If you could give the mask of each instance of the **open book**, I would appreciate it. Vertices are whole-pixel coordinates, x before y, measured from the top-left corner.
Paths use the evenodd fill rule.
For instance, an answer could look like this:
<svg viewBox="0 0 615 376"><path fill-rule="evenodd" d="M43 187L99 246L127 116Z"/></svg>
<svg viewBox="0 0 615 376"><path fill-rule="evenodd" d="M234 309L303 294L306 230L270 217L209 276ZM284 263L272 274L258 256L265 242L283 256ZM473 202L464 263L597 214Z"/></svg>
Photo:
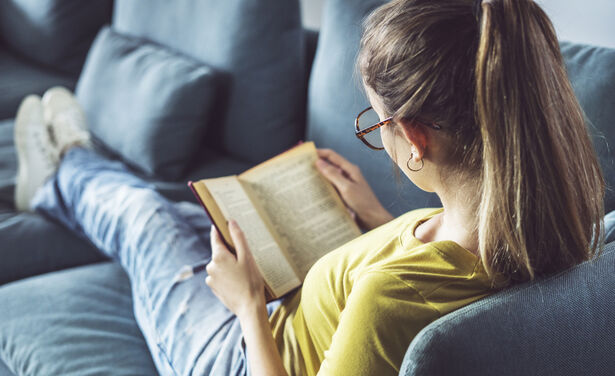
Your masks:
<svg viewBox="0 0 615 376"><path fill-rule="evenodd" d="M301 285L310 267L323 255L361 234L360 230L350 215L336 190L320 173L314 165L318 157L313 142L308 142L295 147L239 175L208 179L188 183L231 250L234 248L226 220L234 219L244 233L250 249L266 284L268 299L278 298Z"/></svg>

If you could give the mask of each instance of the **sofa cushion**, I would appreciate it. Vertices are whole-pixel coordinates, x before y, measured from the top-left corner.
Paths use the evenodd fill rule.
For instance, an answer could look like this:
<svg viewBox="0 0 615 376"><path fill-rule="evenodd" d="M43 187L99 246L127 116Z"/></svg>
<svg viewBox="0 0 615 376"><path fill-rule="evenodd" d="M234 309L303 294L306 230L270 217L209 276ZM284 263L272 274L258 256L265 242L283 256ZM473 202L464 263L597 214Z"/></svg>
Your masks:
<svg viewBox="0 0 615 376"><path fill-rule="evenodd" d="M0 206L13 208L14 198L14 188L17 165L17 158L14 143L14 122L11 118L4 120L0 120Z"/></svg>
<svg viewBox="0 0 615 376"><path fill-rule="evenodd" d="M88 241L73 234L55 222L35 213L15 213L12 209L0 206L0 261L0 285L40 274L101 261L108 259L97 248Z"/></svg>
<svg viewBox="0 0 615 376"><path fill-rule="evenodd" d="M307 138L314 141L318 147L332 148L360 167L368 181L383 204L392 214L398 215L411 209L440 205L436 195L423 192L403 177L399 183L395 183L393 163L384 151L375 151L368 148L354 136L353 121L358 113L369 105L356 74L355 61L358 52L362 21L369 12L387 1L381 0L331 0L325 4L317 51L311 75L308 97L308 123Z"/></svg>
<svg viewBox="0 0 615 376"><path fill-rule="evenodd" d="M77 79L65 74L59 73L41 66L38 66L24 59L17 56L0 45L0 120L6 119L14 117L21 101L24 97L30 94L35 94L42 95L48 88L59 85L73 89Z"/></svg>
<svg viewBox="0 0 615 376"><path fill-rule="evenodd" d="M134 319L130 286L127 276L117 264L103 263L36 277L2 286L0 291L0 359L17 375L153 375L157 373L144 339Z"/></svg>
<svg viewBox="0 0 615 376"><path fill-rule="evenodd" d="M593 137L594 144L601 164L607 185L607 191L605 201L605 207L607 212L615 210L615 126L614 122L615 116L615 49L606 48L565 42L561 42L561 50L566 62L567 70L576 95L587 117L590 131Z"/></svg>
<svg viewBox="0 0 615 376"><path fill-rule="evenodd" d="M422 375L611 375L615 366L613 351L615 347L615 323L612 318L615 310L615 302L612 298L615 287L615 243L609 243L599 259L584 263L551 278L510 289L486 298L436 320L417 335L408 349L399 374L405 376Z"/></svg>
<svg viewBox="0 0 615 376"><path fill-rule="evenodd" d="M229 75L228 94L217 107L218 122L215 128L211 127L205 139L206 144L233 157L256 163L285 150L295 144L301 137L304 127L305 88L303 82L305 74L304 63L304 36L300 16L298 0L236 0L214 1L190 0L150 0L145 8L140 2L131 0L116 0L112 27L119 32L146 38L191 56Z"/></svg>
<svg viewBox="0 0 615 376"><path fill-rule="evenodd" d="M37 63L51 67L74 76L78 75L89 47L94 37L101 26L109 21L112 8L112 0L100 0L92 1L72 0L2 0L0 4L0 38L13 50Z"/></svg>
<svg viewBox="0 0 615 376"><path fill-rule="evenodd" d="M187 163L197 150L203 133L210 120L213 100L216 95L216 78L212 69L196 61L141 39L123 36L106 27L101 31L93 44L77 86L76 95L87 116L91 132L107 147L126 161L147 173L173 179L180 177Z"/></svg>

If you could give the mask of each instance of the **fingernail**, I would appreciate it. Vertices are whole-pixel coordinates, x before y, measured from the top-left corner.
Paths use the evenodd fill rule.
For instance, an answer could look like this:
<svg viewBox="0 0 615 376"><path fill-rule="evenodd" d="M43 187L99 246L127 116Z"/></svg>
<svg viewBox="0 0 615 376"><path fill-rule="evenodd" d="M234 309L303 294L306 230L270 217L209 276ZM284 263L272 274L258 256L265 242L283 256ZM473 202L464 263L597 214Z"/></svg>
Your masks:
<svg viewBox="0 0 615 376"><path fill-rule="evenodd" d="M327 165L327 162L322 159L318 159L316 162L316 165L319 167L323 167Z"/></svg>

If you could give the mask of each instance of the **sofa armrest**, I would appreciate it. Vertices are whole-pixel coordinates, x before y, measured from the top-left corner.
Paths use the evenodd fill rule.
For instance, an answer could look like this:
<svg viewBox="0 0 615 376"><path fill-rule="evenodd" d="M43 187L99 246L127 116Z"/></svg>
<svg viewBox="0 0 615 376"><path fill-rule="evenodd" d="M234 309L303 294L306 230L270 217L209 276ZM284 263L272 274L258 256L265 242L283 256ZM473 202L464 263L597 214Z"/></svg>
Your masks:
<svg viewBox="0 0 615 376"><path fill-rule="evenodd" d="M615 324L612 319L612 314L615 309L615 300L609 299L615 286L613 267L615 263L615 243L609 243L599 258L576 266L569 270L548 278L509 289L478 301L441 318L424 328L410 344L399 375L467 375L480 374L515 375L526 374L581 375L608 375L615 367L615 359L612 355L612 350L615 346Z"/></svg>

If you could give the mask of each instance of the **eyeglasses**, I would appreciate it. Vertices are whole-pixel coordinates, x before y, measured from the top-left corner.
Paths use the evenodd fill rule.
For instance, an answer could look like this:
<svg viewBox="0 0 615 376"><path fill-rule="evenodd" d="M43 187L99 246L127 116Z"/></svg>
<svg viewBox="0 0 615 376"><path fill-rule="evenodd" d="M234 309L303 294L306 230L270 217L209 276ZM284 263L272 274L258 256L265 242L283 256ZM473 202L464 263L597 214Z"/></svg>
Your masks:
<svg viewBox="0 0 615 376"><path fill-rule="evenodd" d="M368 147L375 150L383 150L384 148L380 132L381 127L393 122L393 116L381 121L378 115L371 106L369 107L359 113L355 120L355 135ZM415 119L416 122L436 130L440 130L441 126L434 123L426 123Z"/></svg>

